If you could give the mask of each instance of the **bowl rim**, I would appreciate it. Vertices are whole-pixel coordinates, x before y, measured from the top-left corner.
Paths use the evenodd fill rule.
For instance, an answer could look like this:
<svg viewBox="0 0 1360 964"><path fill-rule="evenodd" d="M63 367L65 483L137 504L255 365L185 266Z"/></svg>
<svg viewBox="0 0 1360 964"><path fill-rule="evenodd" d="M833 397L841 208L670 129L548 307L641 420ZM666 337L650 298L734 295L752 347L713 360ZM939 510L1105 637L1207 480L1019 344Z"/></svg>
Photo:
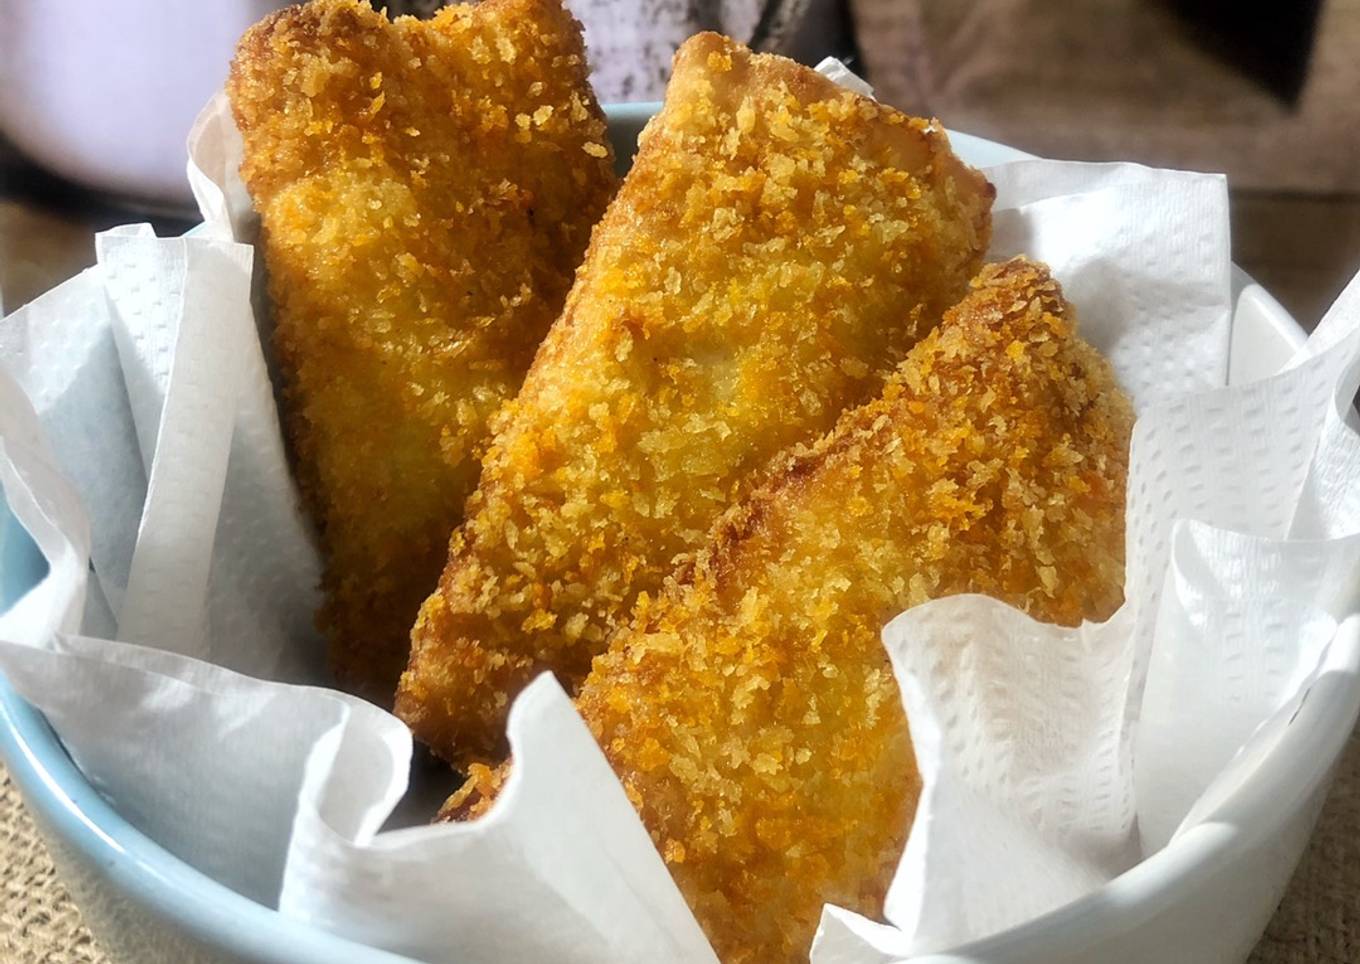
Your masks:
<svg viewBox="0 0 1360 964"><path fill-rule="evenodd" d="M0 673L0 755L46 837L54 837L102 875L101 885L113 886L145 911L204 945L262 964L317 964L354 961L358 964L409 964L412 959L337 936L239 894L178 858L131 825L98 793L78 769L41 713L19 696ZM1115 887L1126 908L1130 902L1143 905L1166 898L1160 881L1184 877L1206 861L1223 857L1232 839L1220 824L1208 824L1187 835L1186 841L1149 857L1096 892L1020 926L958 949L955 954L990 953L1015 940L1045 939L1060 927L1078 935L1090 932L1100 895ZM24 558L20 545L28 538L0 499L0 612L42 577L44 563ZM1251 297L1262 320L1281 344L1295 349L1307 339L1303 329L1272 296L1233 265L1234 304ZM987 139L950 130L953 146L982 165L1035 156ZM660 108L659 102L604 106L611 127L638 129ZM1315 733L1314 749L1302 758L1334 760L1342 745ZM1343 712L1353 712L1360 693L1352 678ZM1360 646L1352 654L1352 676L1360 675ZM935 961L963 961L966 957L938 957Z"/></svg>

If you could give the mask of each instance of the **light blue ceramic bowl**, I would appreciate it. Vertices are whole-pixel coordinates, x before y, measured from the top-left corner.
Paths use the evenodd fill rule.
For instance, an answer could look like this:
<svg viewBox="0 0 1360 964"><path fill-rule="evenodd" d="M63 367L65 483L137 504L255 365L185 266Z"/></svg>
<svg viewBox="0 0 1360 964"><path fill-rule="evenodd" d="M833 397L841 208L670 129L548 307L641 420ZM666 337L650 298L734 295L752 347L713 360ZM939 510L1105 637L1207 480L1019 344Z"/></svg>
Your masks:
<svg viewBox="0 0 1360 964"><path fill-rule="evenodd" d="M25 701L0 676L0 754L48 844L61 875L102 946L119 962L177 961L254 964L405 963L407 958L376 951L288 921L275 911L240 896L171 855L124 820L84 779L41 714ZM47 566L30 539L0 500L0 612L44 576Z"/></svg>
<svg viewBox="0 0 1360 964"><path fill-rule="evenodd" d="M0 753L50 846L61 873L104 948L121 961L246 962L253 964L391 964L410 960L345 941L291 920L226 888L176 858L128 824L83 778L42 716L0 679ZM1299 788L1298 799L1281 808L1273 798L1256 803L1237 836L1215 836L1169 857L1157 855L1091 898L975 946L949 961L1088 960L1093 948L1118 946L1130 934L1157 933L1157 921L1205 899L1206 880L1236 875L1245 862L1290 830L1288 852L1272 853L1273 871L1263 883L1264 902L1240 931L1253 940L1297 858L1340 744L1328 732L1344 735L1355 718L1355 675L1342 675L1327 697L1309 700L1317 724L1298 738L1311 740L1306 751L1291 755L1296 769L1287 785ZM1235 276L1236 311L1230 380L1243 381L1272 372L1304 338L1300 328L1269 295L1238 271ZM0 613L43 577L46 567L32 542L0 501ZM658 104L606 107L615 145L624 167L634 151L638 132ZM965 135L952 135L958 152L976 166L1027 156L1007 147ZM1143 956L1118 954L1114 959L1141 960Z"/></svg>

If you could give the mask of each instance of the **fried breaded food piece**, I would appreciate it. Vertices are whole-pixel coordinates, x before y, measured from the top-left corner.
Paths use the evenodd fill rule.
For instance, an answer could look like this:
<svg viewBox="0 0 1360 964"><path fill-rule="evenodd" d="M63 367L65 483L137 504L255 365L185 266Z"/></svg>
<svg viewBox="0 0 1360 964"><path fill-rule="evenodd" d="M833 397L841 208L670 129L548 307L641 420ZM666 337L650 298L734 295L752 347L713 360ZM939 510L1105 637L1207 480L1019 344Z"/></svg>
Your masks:
<svg viewBox="0 0 1360 964"><path fill-rule="evenodd" d="M784 58L754 54L726 38L702 33L679 50L664 109L649 125L632 170L596 233L563 316L546 339L520 394L503 414L465 525L453 538L448 567L414 628L411 662L398 695L397 712L435 752L457 763L502 753L504 716L518 689L545 667L574 687L640 592L657 590L679 554L698 547L715 518L746 485L749 474L786 445L824 432L845 407L872 398L893 366L963 291L989 241L992 187L955 157L941 128L861 97Z"/></svg>
<svg viewBox="0 0 1360 964"><path fill-rule="evenodd" d="M926 600L963 592L987 593L1046 621L1067 625L1109 617L1122 601L1125 488L1133 414L1106 361L1074 334L1072 313L1044 266L1017 259L983 269L971 293L909 357L878 399L845 415L825 440L784 460L778 477L723 516L706 551L655 600L640 599L632 628L618 632L581 689L578 704L706 932L724 961L804 959L825 901L876 917L904 844L920 789L901 701L879 632L892 615ZM445 808L452 815L484 811L505 773L481 768Z"/></svg>
<svg viewBox="0 0 1360 964"><path fill-rule="evenodd" d="M560 311L592 230L617 185L604 120L590 90L580 27L557 0L498 0L448 7L430 21L387 18L359 0L317 0L280 11L251 28L240 41L227 88L246 149L241 172L262 219L264 252L275 319L274 345L284 381L287 426L302 489L320 529L325 568L320 624L329 638L333 668L344 685L387 704L406 661L411 624L446 560L447 541L476 482L490 414L517 391L538 344Z"/></svg>

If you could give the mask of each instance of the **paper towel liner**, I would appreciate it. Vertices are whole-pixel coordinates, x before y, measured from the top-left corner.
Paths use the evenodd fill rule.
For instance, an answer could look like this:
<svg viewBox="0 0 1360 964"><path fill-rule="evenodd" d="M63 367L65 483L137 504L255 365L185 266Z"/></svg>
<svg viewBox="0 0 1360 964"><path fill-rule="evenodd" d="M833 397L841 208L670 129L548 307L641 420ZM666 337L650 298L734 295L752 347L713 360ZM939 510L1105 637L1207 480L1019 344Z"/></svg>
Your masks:
<svg viewBox="0 0 1360 964"><path fill-rule="evenodd" d="M0 667L24 696L41 707L86 775L134 825L201 871L295 919L424 960L712 958L712 952L589 733L554 680L541 676L515 703L509 727L517 764L496 809L476 824L381 829L407 788L410 735L391 715L336 691L272 681L322 680L312 614L318 563L286 464L262 343L250 315L252 215L235 171L241 144L220 96L194 128L190 174L207 223L197 238L157 239L144 229L119 229L99 237L99 265L0 322L0 478L10 505L49 561L49 575L0 619ZM880 924L829 907L813 953L819 961L900 959L991 934L1086 894L1166 842L1260 725L1307 686L1339 618L1357 609L1353 576L1360 561L1360 442L1340 416L1355 387L1360 355L1360 281L1351 284L1296 360L1274 379L1224 389L1230 323L1227 200L1222 178L1124 165L1022 161L987 171L998 188L992 258L1023 252L1048 262L1079 311L1081 331L1110 357L1138 409L1129 490L1127 603L1108 623L1065 629L1041 625L985 597L953 597L911 609L883 633L911 722L925 793Z"/></svg>

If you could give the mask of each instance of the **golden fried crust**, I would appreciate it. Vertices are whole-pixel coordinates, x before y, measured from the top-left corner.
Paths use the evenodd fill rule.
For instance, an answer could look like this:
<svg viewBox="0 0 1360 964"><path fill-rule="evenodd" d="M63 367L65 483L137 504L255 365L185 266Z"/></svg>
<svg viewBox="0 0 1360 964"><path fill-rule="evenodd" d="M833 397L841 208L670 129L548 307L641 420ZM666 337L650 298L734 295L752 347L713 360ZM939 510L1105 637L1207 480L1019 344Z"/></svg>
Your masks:
<svg viewBox="0 0 1360 964"><path fill-rule="evenodd" d="M879 632L886 621L906 607L962 591L987 593L1046 621L1069 625L1109 617L1122 601L1124 496L1133 413L1105 361L1073 333L1071 312L1043 266L1019 259L985 268L970 294L910 356L876 401L848 413L818 445L783 459L779 476L724 515L694 566L655 601L641 599L631 628L617 633L583 685L578 704L704 929L725 961L803 959L827 901L876 917L910 826L920 788L900 699ZM506 774L479 770L446 808L452 816L482 812Z"/></svg>
<svg viewBox="0 0 1360 964"><path fill-rule="evenodd" d="M227 87L246 148L242 172L263 223L263 245L276 324L274 343L285 384L286 422L305 496L320 527L325 564L325 602L318 620L329 637L334 670L346 686L388 703L407 655L410 626L446 559L448 538L476 481L488 415L515 393L541 339L560 310L592 229L616 186L603 118L588 85L581 29L557 0L496 0L445 9L428 23L405 17L391 22L360 0L317 0L277 12L250 29L240 42Z"/></svg>
<svg viewBox="0 0 1360 964"><path fill-rule="evenodd" d="M664 108L646 129L639 156L594 237L563 316L549 334L517 399L504 410L464 527L453 538L448 566L415 625L410 665L398 693L397 712L435 752L455 762L498 757L508 703L529 678L548 667L573 688L640 592L657 590L679 555L697 547L713 521L777 450L825 431L844 408L873 397L894 365L964 289L989 240L992 186L953 155L941 128L861 97L790 61L750 51L717 35L703 34L681 47Z"/></svg>

